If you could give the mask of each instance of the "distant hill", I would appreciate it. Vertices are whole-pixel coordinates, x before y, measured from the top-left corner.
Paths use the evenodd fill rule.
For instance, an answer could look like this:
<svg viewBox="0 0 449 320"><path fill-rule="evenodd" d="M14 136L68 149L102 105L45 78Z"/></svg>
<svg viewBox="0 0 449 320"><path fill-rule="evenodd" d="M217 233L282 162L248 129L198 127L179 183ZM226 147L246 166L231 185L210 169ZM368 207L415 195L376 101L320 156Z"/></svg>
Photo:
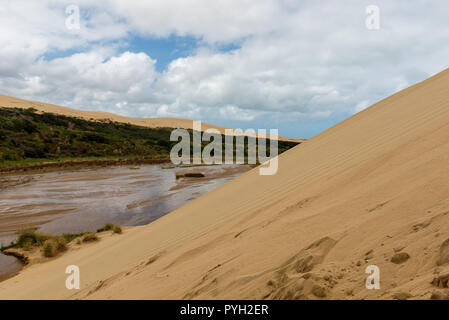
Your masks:
<svg viewBox="0 0 449 320"><path fill-rule="evenodd" d="M19 108L33 108L41 112L50 112L56 114L72 117L77 117L92 121L111 121L124 123L153 128L177 128L192 129L193 121L188 119L172 118L131 118L118 115L111 113L99 111L84 111L55 105L46 103L26 100L0 94L0 107ZM224 135L226 127L214 125L208 123L202 122L202 129L205 130L212 128L219 130ZM279 136L279 140L284 141L303 142L306 140L302 139L288 138Z"/></svg>
<svg viewBox="0 0 449 320"><path fill-rule="evenodd" d="M139 158L143 157L152 159L161 158L169 159L170 149L178 142L170 141L171 128L149 127L120 122L114 122L110 120L96 121L89 121L82 118L45 112L38 112L32 108L25 109L21 108L8 108L2 107L0 111L0 166L11 164L21 164L31 162L43 162L51 160L67 160L91 158L112 158L132 157ZM296 145L296 142L278 141L278 145L280 153Z"/></svg>

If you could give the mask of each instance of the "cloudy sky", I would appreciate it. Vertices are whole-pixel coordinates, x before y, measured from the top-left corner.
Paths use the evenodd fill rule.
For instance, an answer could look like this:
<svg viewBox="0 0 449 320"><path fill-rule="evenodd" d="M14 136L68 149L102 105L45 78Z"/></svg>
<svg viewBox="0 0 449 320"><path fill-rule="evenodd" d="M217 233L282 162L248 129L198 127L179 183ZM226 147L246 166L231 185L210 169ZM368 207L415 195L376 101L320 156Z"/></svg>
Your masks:
<svg viewBox="0 0 449 320"><path fill-rule="evenodd" d="M281 135L302 138L310 137L387 96L410 85L425 79L449 66L449 2L445 0L387 0L383 1L345 0L133 0L75 0L67 1L45 0L0 0L0 93L88 110L103 110L134 117L184 117L239 128L278 128ZM365 10L375 4L380 10L380 28L372 30L366 24L374 16ZM79 29L77 23L77 7L80 14Z"/></svg>

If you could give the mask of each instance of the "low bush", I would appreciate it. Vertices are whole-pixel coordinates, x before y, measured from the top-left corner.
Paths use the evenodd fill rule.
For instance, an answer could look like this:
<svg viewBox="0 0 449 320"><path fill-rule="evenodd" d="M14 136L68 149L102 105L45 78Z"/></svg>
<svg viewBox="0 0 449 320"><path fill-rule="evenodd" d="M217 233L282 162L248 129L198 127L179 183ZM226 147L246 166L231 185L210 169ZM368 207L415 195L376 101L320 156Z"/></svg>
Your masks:
<svg viewBox="0 0 449 320"><path fill-rule="evenodd" d="M48 240L44 242L43 247L43 255L46 257L53 257L56 255L57 251L54 241L50 240Z"/></svg>
<svg viewBox="0 0 449 320"><path fill-rule="evenodd" d="M114 226L112 223L107 223L101 228L97 229L97 232L100 232L112 230Z"/></svg>
<svg viewBox="0 0 449 320"><path fill-rule="evenodd" d="M122 228L120 226L116 225L115 225L112 230L114 234L121 234L122 232Z"/></svg>
<svg viewBox="0 0 449 320"><path fill-rule="evenodd" d="M42 252L45 257L52 257L56 255L60 252L67 250L67 244L73 240L85 234L84 233L78 234L64 234L61 236L56 236L44 233L37 233L35 227L31 229L26 229L18 232L18 238L16 242L11 244L8 248L21 248L25 250L30 250L33 246L42 247Z"/></svg>
<svg viewBox="0 0 449 320"><path fill-rule="evenodd" d="M94 233L88 233L85 235L84 236L82 241L85 242L90 242L97 241L98 239L97 235Z"/></svg>
<svg viewBox="0 0 449 320"><path fill-rule="evenodd" d="M101 228L97 229L97 232L101 232L113 230L111 231L115 234L120 234L122 233L122 229L120 225L115 225L111 223L107 223Z"/></svg>

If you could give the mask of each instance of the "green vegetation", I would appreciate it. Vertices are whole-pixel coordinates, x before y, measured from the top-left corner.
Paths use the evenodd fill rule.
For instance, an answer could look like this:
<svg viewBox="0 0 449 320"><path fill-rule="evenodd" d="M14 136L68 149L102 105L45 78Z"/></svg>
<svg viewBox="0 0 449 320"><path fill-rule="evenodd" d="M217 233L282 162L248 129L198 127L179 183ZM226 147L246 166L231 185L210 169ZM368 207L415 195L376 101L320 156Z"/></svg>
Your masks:
<svg viewBox="0 0 449 320"><path fill-rule="evenodd" d="M43 255L46 257L52 257L56 255L56 250L52 243L48 241L46 241L43 246Z"/></svg>
<svg viewBox="0 0 449 320"><path fill-rule="evenodd" d="M119 226L115 225L112 230L113 232L113 234L121 234L122 232L122 228Z"/></svg>
<svg viewBox="0 0 449 320"><path fill-rule="evenodd" d="M52 257L56 256L59 252L62 252L67 250L67 244L66 240L62 237L55 237L53 238L45 241L43 245L42 251L44 256L47 257Z"/></svg>
<svg viewBox="0 0 449 320"><path fill-rule="evenodd" d="M172 147L179 142L170 140L171 128L150 128L109 121L90 121L78 118L48 113L38 113L35 109L5 108L1 107L0 112L0 166L21 165L44 162L50 162L66 160L84 160L130 158L168 158ZM298 144L294 142L279 141L278 146L279 154ZM247 138L246 136L244 150L247 156ZM269 151L269 141L267 140L267 154ZM236 142L236 137L234 137L234 151ZM203 147L209 143L203 142ZM138 170L134 166L131 170Z"/></svg>
<svg viewBox="0 0 449 320"><path fill-rule="evenodd" d="M17 232L18 236L16 241L7 246L0 247L0 251L4 251L13 248L22 249L28 251L36 247L42 248L42 254L46 257L54 257L59 253L67 250L67 245L75 239L77 244L96 241L99 239L96 233L87 232L75 233L65 233L61 235L52 235L50 234L37 232L37 228L31 228ZM122 230L121 226L108 223L96 231L99 232L110 230L115 234L121 234Z"/></svg>
<svg viewBox="0 0 449 320"><path fill-rule="evenodd" d="M67 244L68 243L72 241L77 238L81 237L86 234L86 232L83 232L79 233L74 233L76 234L66 233L62 234L62 236L65 240Z"/></svg>
<svg viewBox="0 0 449 320"><path fill-rule="evenodd" d="M30 249L32 245L36 245L41 246L43 243L51 238L51 235L46 234L42 233L37 233L35 228L31 228L33 229L26 229L18 232L19 235L16 244L19 248Z"/></svg>
<svg viewBox="0 0 449 320"><path fill-rule="evenodd" d="M97 232L102 232L112 230L114 226L112 223L107 223L101 228L97 229Z"/></svg>
<svg viewBox="0 0 449 320"><path fill-rule="evenodd" d="M82 233L72 234L66 233L60 236L56 236L49 234L36 232L37 228L30 228L18 232L18 237L16 242L12 242L9 246L5 246L0 248L0 252L12 248L19 248L28 251L35 247L42 247L42 252L45 257L54 257L60 252L67 250L67 244L73 240L80 237L86 233Z"/></svg>
<svg viewBox="0 0 449 320"><path fill-rule="evenodd" d="M171 129L149 128L114 122L96 122L49 113L37 113L34 109L0 108L0 165L29 163L60 159L117 157L155 157L168 156L171 148L176 142L169 142Z"/></svg>
<svg viewBox="0 0 449 320"><path fill-rule="evenodd" d="M107 223L101 228L97 229L97 232L112 231L112 233L116 234L120 234L122 233L122 229L121 226L112 224L113 223Z"/></svg>
<svg viewBox="0 0 449 320"><path fill-rule="evenodd" d="M94 233L88 233L82 238L82 242L90 242L97 241L98 239L97 235Z"/></svg>

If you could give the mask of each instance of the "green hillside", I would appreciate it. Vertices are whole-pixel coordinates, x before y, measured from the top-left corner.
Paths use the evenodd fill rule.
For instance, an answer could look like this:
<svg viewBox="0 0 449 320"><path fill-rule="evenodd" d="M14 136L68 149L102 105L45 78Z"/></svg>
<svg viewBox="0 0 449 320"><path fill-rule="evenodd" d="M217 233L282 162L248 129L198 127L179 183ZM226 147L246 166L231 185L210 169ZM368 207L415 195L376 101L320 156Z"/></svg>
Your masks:
<svg viewBox="0 0 449 320"><path fill-rule="evenodd" d="M0 167L4 165L67 159L137 157L168 157L172 146L177 143L170 141L171 128L150 128L115 122L96 122L49 113L37 113L35 109L0 108ZM296 145L296 143L279 141L279 153L284 151Z"/></svg>

